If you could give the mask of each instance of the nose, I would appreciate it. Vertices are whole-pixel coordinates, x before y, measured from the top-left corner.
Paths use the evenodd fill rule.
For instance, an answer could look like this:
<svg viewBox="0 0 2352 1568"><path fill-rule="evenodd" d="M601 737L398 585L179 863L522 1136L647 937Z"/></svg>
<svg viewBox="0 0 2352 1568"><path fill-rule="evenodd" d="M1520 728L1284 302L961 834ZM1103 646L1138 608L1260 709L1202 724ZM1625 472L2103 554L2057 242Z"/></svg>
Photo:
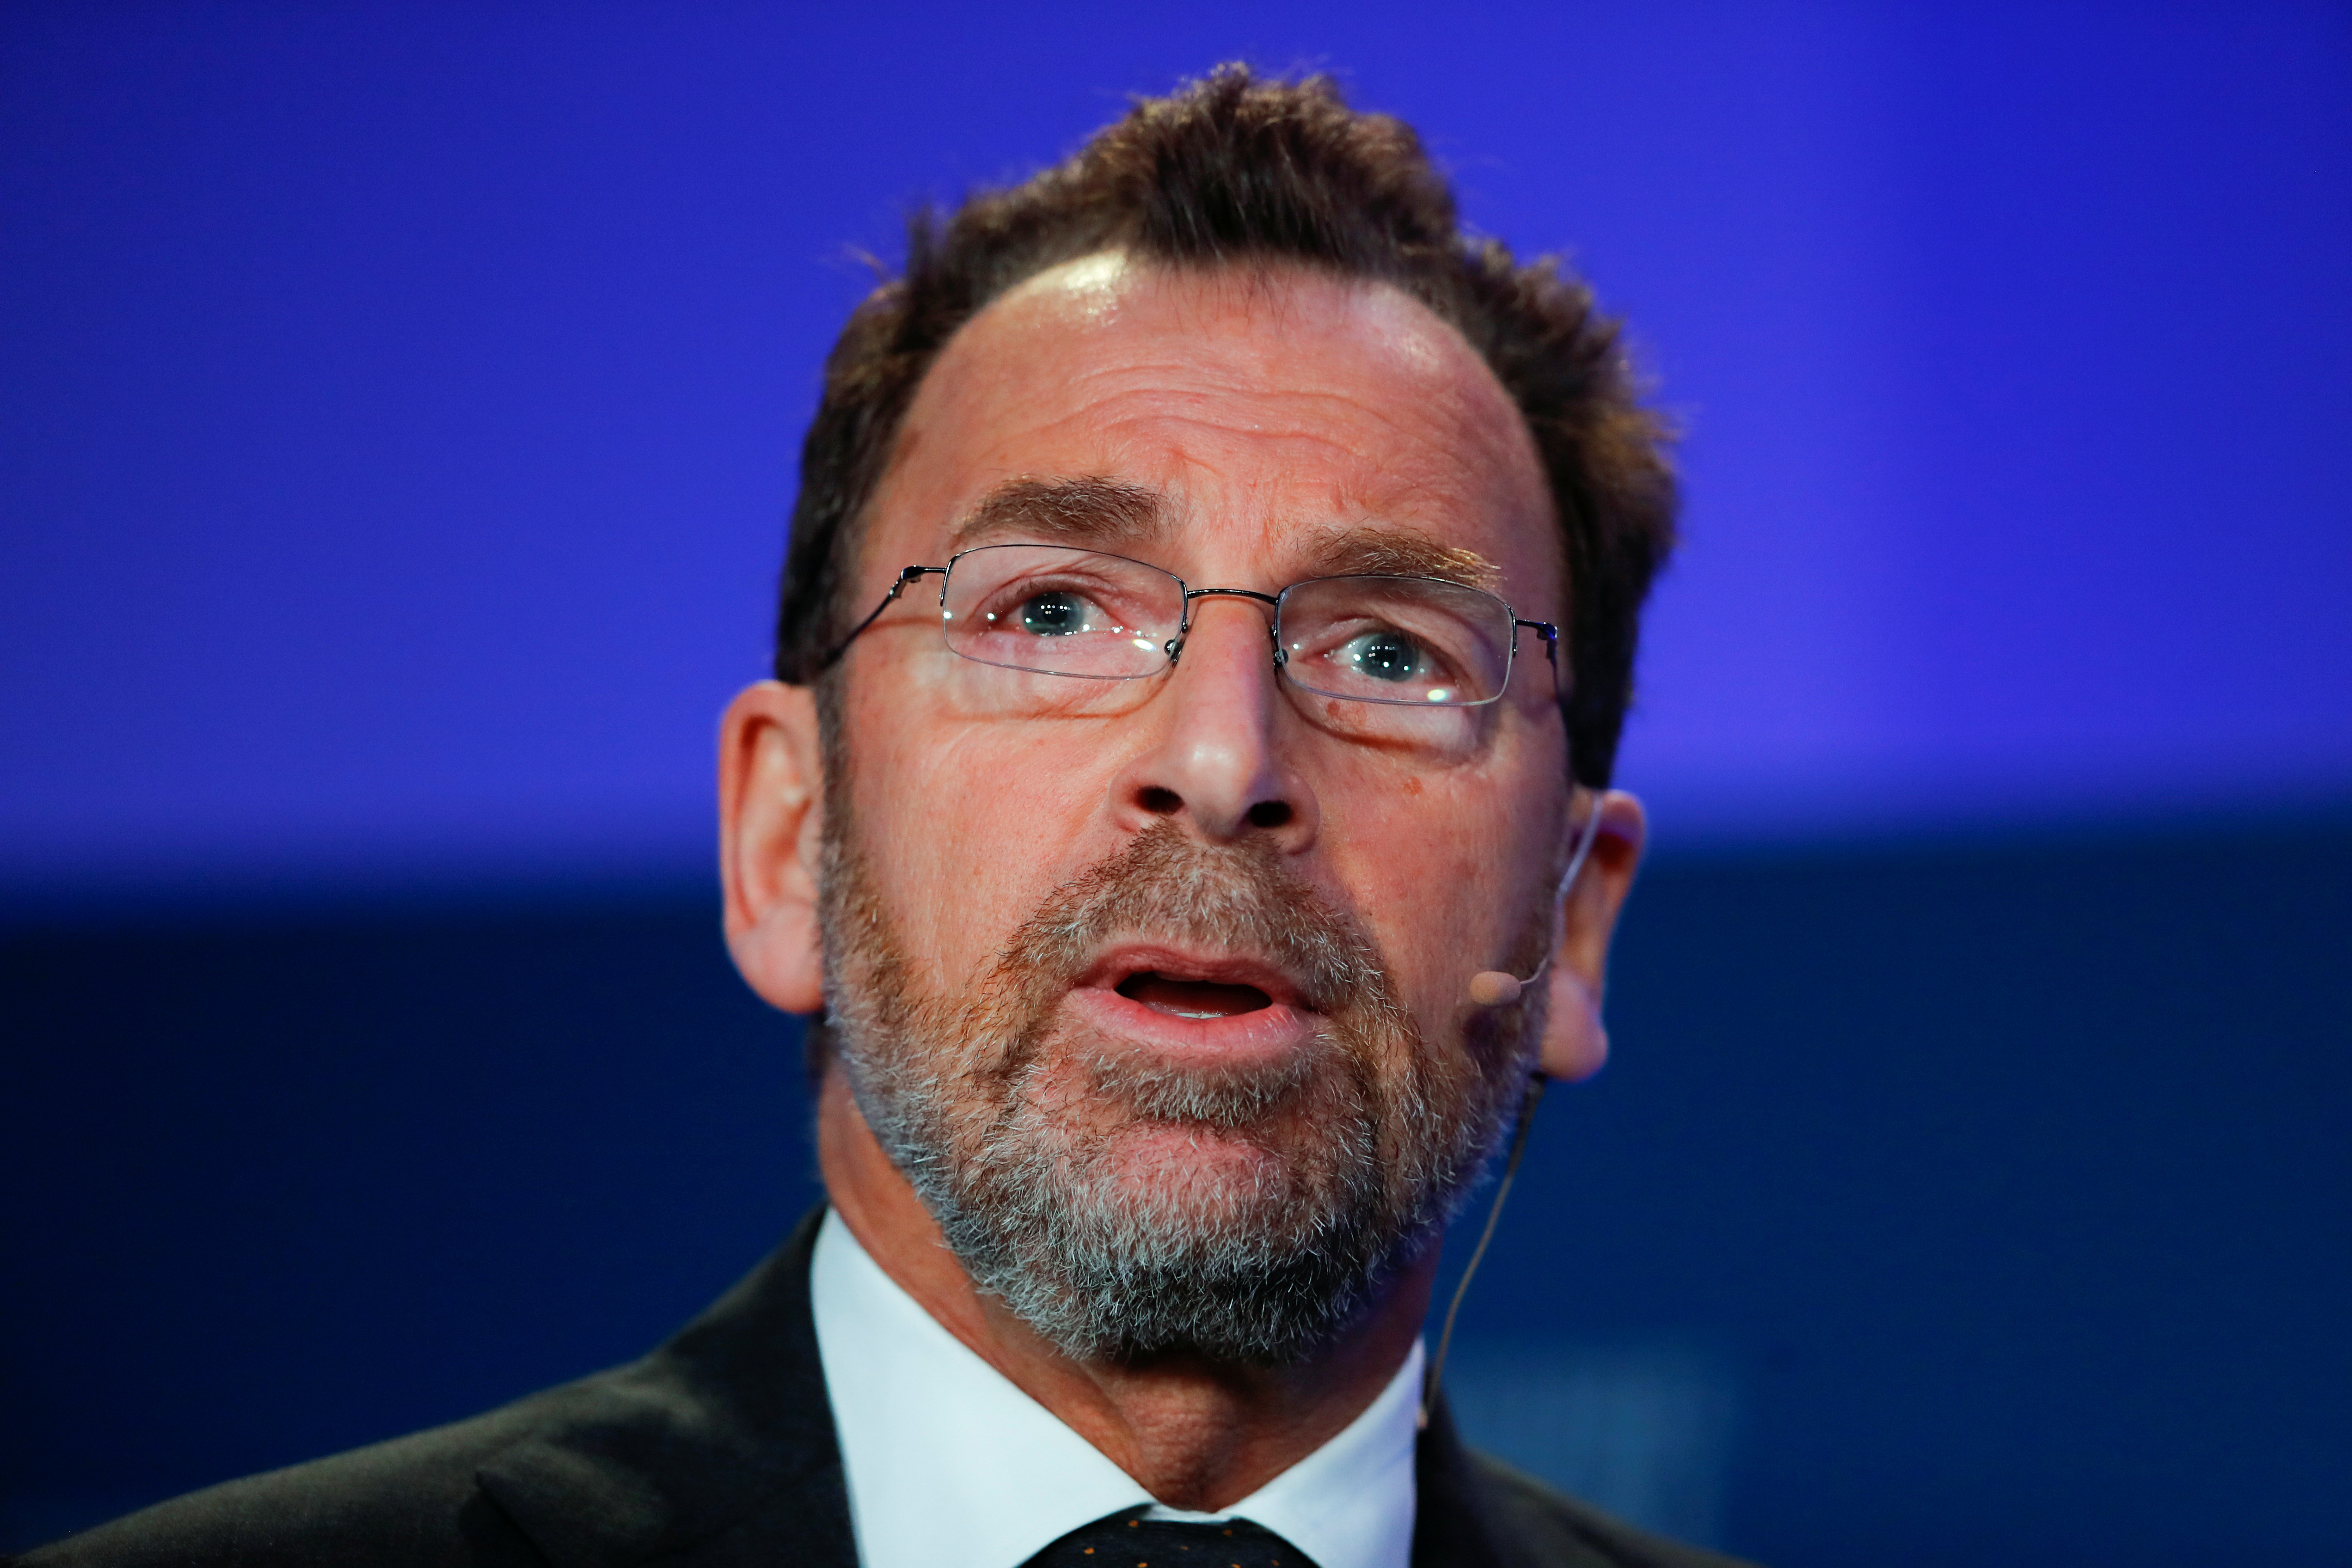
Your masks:
<svg viewBox="0 0 2352 1568"><path fill-rule="evenodd" d="M1230 845L1255 838L1281 852L1296 853L1312 845L1320 822L1315 793L1283 748L1276 730L1283 716L1266 608L1243 599L1206 598L1196 601L1181 657L1164 689L1136 720L1153 726L1143 748L1113 781L1112 806L1124 827L1138 832L1158 821L1175 820L1208 844Z"/></svg>

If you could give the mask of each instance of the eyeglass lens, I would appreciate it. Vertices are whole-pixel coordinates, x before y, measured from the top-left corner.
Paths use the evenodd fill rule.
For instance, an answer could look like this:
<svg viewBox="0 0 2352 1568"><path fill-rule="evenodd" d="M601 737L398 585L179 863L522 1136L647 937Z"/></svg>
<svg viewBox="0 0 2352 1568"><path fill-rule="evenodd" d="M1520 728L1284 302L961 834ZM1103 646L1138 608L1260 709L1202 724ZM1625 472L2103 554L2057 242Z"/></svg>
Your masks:
<svg viewBox="0 0 2352 1568"><path fill-rule="evenodd" d="M1149 676L1166 667L1186 616L1183 584L1171 574L1143 563L1096 552L1043 545L983 546L958 556L948 574L942 595L943 626L950 649L980 663L1048 675L1120 679ZM1309 691L1355 701L1414 707L1477 705L1498 698L1509 675L1515 630L1509 608L1491 595L1461 584L1408 576L1343 576L1312 580L1291 587L1282 597L1276 622L1279 658L1287 679Z"/></svg>

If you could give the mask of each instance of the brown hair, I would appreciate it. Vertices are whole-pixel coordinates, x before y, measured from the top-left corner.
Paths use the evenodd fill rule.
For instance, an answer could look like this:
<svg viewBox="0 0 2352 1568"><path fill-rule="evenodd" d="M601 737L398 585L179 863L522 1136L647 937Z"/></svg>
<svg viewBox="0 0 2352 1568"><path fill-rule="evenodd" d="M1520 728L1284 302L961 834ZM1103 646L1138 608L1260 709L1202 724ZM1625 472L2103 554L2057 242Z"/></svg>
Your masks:
<svg viewBox="0 0 2352 1568"><path fill-rule="evenodd" d="M1675 494L1659 418L1641 405L1612 322L1596 312L1589 289L1551 258L1519 266L1501 242L1463 236L1451 191L1408 126L1389 116L1352 112L1328 78L1282 82L1229 65L1165 98L1140 100L1067 160L1012 188L972 196L942 222L926 210L911 221L906 268L856 308L827 362L822 400L806 438L781 598L774 670L784 681L812 682L841 630L859 517L883 475L917 385L952 335L992 300L1051 266L1106 250L1188 268L1286 261L1396 286L1449 322L1480 353L1525 416L1550 484L1565 546L1570 617L1562 637L1571 679L1563 704L1574 776L1596 788L1608 783L1631 689L1640 607L1675 542Z"/></svg>

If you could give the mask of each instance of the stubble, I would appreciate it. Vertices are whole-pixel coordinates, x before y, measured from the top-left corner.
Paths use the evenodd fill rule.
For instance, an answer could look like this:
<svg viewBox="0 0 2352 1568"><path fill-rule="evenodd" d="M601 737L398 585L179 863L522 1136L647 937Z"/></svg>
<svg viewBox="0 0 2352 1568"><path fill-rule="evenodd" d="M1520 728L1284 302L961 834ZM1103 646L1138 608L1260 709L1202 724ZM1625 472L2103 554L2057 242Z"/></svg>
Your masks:
<svg viewBox="0 0 2352 1568"><path fill-rule="evenodd" d="M1370 937L1265 847L1207 846L1164 821L1047 897L968 985L944 990L919 975L877 890L848 812L828 815L822 871L828 1024L859 1110L934 1216L965 1270L1066 1354L1131 1361L1173 1351L1268 1366L1308 1359L1360 1318L1391 1278L1436 1239L1493 1152L1532 1058L1533 1009L1475 1018L1466 1038L1433 1050L1415 1026ZM1110 942L1137 937L1255 955L1294 977L1321 1023L1310 1046L1267 1066L1184 1066L1076 1023L1062 1005L1074 983Z"/></svg>

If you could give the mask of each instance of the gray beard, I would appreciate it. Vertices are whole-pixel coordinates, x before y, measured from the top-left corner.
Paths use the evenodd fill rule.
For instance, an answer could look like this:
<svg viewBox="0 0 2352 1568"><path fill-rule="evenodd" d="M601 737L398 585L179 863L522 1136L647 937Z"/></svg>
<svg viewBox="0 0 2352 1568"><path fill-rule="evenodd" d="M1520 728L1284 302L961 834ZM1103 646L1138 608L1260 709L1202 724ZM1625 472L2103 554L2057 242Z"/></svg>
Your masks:
<svg viewBox="0 0 2352 1568"><path fill-rule="evenodd" d="M828 1022L859 1111L926 1205L969 1276L1068 1356L1128 1361L1174 1352L1258 1365L1295 1365L1333 1343L1452 1220L1499 1142L1540 1029L1539 1005L1481 1015L1458 1049L1428 1050L1367 936L1266 850L1206 847L1163 823L1063 888L1008 940L976 983L950 995L923 987L874 888L845 812L828 816L822 906ZM1313 1047L1271 1068L1185 1068L1147 1056L1066 1020L1060 1002L1105 944L1124 936L1184 941L1266 956L1297 979L1325 1025ZM1144 1159L1122 1133L1182 1131L1201 1160Z"/></svg>

